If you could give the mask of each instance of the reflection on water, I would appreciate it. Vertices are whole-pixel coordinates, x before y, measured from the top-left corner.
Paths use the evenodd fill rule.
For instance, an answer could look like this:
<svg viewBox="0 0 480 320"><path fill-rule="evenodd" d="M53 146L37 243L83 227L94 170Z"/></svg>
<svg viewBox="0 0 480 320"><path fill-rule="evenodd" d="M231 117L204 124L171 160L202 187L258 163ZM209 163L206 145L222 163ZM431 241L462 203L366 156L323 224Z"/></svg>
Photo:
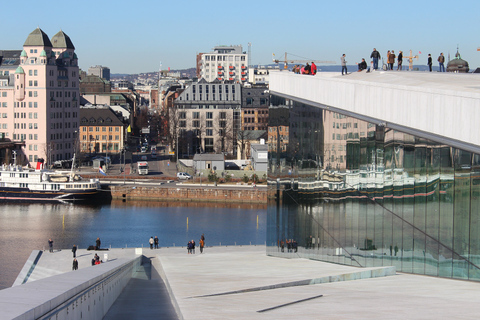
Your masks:
<svg viewBox="0 0 480 320"><path fill-rule="evenodd" d="M151 236L158 236L160 246L185 246L189 240L194 239L197 243L201 233L205 234L207 246L218 245L228 245L265 244L266 208L261 205L202 203L133 202L112 201L111 205L95 206L51 204L4 204L0 213L0 288L10 287L33 249L44 249L48 247L47 240L52 237L55 249L70 249L75 243L80 248L86 248L90 245L94 245L97 237L101 237L102 247L148 247L148 241Z"/></svg>

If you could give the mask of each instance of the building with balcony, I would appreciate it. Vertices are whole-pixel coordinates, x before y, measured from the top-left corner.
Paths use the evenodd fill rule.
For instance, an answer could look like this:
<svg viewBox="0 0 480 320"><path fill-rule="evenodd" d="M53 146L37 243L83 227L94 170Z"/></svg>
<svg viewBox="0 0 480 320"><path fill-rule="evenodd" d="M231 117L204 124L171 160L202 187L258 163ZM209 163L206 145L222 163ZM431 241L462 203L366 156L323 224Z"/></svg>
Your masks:
<svg viewBox="0 0 480 320"><path fill-rule="evenodd" d="M395 266L398 272L480 281L480 144L478 138L478 130L480 99L480 78L473 74L437 74L414 72L395 72L353 73L345 78L336 73L320 73L313 77L278 71L270 73L271 104L269 118L269 195L267 225L267 254L275 256L307 258L360 267ZM292 253L281 248L289 239L298 242L298 252Z"/></svg>
<svg viewBox="0 0 480 320"><path fill-rule="evenodd" d="M242 46L238 45L233 46L220 46L214 47L212 52L208 53L201 53L197 55L197 77L205 79L207 82L211 82L215 80L224 81L237 82L242 83L248 81L248 54L242 50Z"/></svg>
<svg viewBox="0 0 480 320"><path fill-rule="evenodd" d="M79 103L79 75L78 60L73 42L62 30L50 38L38 27L29 34L19 55L12 51L1 51L5 53L0 61L0 134L12 141L22 141L25 145L17 150L17 163L24 164L35 162L38 158L43 158L48 166L57 160L67 160L73 157L75 136L78 129Z"/></svg>

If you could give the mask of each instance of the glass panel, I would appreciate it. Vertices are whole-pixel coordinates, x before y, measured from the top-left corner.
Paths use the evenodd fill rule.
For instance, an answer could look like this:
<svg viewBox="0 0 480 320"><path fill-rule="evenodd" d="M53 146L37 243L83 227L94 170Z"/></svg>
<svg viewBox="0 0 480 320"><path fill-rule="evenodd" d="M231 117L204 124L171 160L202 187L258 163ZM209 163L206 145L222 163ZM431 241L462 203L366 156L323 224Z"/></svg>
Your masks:
<svg viewBox="0 0 480 320"><path fill-rule="evenodd" d="M477 155L395 130L348 117L341 114L272 96L270 100L268 140L269 152L267 253L292 258L301 257L357 266L395 265L398 271L437 276L480 280L480 159ZM296 253L294 244L288 249L287 241L300 245Z"/></svg>

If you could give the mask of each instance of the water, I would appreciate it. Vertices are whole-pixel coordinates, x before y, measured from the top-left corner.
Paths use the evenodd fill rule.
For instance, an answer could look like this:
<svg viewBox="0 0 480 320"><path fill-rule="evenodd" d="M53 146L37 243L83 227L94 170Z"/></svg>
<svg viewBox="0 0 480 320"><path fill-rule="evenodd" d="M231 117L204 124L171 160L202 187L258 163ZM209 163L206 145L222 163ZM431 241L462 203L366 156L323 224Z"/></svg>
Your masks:
<svg viewBox="0 0 480 320"><path fill-rule="evenodd" d="M158 236L160 247L185 246L189 240L195 240L198 244L201 234L205 234L206 246L223 245L232 245L265 244L266 234L266 207L259 205L238 205L152 202L130 202L114 201L110 204L101 206L68 205L58 204L5 204L0 207L0 289L11 286L32 251L38 249L48 249L48 238L54 240L54 249L71 249L74 243L82 250L95 243L96 238L100 237L104 248L137 247L149 247L148 241L151 236Z"/></svg>

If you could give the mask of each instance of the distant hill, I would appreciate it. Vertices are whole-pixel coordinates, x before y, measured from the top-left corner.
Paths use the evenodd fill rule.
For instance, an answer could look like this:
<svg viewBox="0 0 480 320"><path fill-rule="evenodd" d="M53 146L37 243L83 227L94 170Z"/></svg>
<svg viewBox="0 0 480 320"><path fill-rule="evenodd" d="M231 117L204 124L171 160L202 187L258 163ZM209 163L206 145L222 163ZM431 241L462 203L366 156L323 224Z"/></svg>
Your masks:
<svg viewBox="0 0 480 320"><path fill-rule="evenodd" d="M141 73L133 74L111 74L111 79L114 80L124 79L130 81L131 81L140 77L157 78L158 78L158 71L154 71L154 72ZM186 69L171 70L169 71L174 73L178 72L183 76L190 78L196 77L196 68L190 68Z"/></svg>

